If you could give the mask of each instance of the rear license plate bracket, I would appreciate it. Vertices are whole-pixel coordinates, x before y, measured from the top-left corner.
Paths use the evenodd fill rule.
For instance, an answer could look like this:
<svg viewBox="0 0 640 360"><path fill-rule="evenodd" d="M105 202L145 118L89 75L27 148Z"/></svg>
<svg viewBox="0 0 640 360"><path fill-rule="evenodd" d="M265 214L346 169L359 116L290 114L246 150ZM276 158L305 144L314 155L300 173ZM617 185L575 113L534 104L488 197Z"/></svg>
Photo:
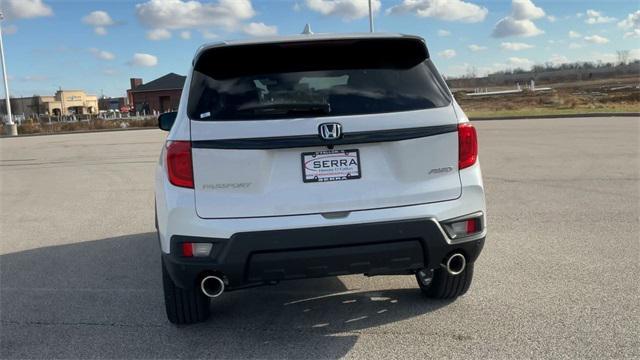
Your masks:
<svg viewBox="0 0 640 360"><path fill-rule="evenodd" d="M361 179L360 153L358 149L351 149L349 150L330 150L314 152L306 152L301 154L303 182L309 183L350 180Z"/></svg>

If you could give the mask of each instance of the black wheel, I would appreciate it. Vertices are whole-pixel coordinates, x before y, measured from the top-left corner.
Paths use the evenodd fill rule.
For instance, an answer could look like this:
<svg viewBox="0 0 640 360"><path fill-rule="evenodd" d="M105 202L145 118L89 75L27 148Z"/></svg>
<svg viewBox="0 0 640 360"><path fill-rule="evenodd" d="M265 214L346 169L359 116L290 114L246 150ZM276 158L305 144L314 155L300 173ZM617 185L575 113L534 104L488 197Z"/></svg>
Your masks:
<svg viewBox="0 0 640 360"><path fill-rule="evenodd" d="M464 295L470 287L472 281L474 264L467 264L463 272L457 275L450 275L445 268L434 269L433 278L429 284L424 284L421 280L420 276L416 275L417 281L422 292L427 296L431 298L442 299L452 299Z"/></svg>
<svg viewBox="0 0 640 360"><path fill-rule="evenodd" d="M210 303L209 298L202 294L199 290L199 288L195 288L188 290L177 287L169 275L164 265L163 260L162 269L163 283L166 312L168 318L170 322L178 325L187 324L191 324L204 321L209 317L210 313L209 307Z"/></svg>

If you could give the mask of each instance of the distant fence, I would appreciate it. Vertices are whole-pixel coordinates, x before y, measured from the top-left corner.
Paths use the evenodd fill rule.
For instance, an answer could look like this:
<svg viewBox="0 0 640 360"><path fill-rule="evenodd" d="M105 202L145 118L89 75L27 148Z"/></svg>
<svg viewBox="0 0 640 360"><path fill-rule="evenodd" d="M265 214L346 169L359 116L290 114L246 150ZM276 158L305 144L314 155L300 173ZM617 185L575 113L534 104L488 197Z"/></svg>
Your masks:
<svg viewBox="0 0 640 360"><path fill-rule="evenodd" d="M608 79L621 76L636 76L640 75L640 61L625 65L577 68L569 69L557 69L542 71L526 71L514 73L494 73L484 77L462 78L456 78L446 79L449 86L453 88L468 88L498 86L511 86L517 83L526 83L532 80L543 83L581 81L587 80Z"/></svg>
<svg viewBox="0 0 640 360"><path fill-rule="evenodd" d="M46 124L61 123L85 122L98 120L111 121L142 121L150 119L156 119L157 115L141 115L143 114L132 115L128 113L104 113L102 114L85 114L63 115L33 114L28 115L20 114L13 114L12 117L14 122L20 125L24 124L35 123ZM3 124L7 119L6 115L1 115Z"/></svg>
<svg viewBox="0 0 640 360"><path fill-rule="evenodd" d="M115 129L146 127L157 127L157 117L148 115L144 116L130 116L126 113L120 116L110 118L102 115L75 115L63 116L41 115L24 118L19 115L14 117L14 122L18 124L18 134L24 134L51 133L90 130ZM5 122L3 121L0 127L3 128Z"/></svg>

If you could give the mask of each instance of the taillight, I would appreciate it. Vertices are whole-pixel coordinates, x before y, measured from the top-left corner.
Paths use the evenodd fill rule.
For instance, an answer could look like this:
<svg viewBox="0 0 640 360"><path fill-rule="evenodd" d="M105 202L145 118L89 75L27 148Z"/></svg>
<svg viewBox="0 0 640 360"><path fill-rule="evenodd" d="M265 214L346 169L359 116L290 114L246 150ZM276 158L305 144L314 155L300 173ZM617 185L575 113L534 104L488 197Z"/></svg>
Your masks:
<svg viewBox="0 0 640 360"><path fill-rule="evenodd" d="M476 162L478 154L478 144L476 131L472 124L468 123L463 123L458 125L459 154L459 169L463 169L472 166Z"/></svg>
<svg viewBox="0 0 640 360"><path fill-rule="evenodd" d="M169 181L176 186L190 188L194 187L192 162L191 149L191 141L168 141L166 147L166 163Z"/></svg>

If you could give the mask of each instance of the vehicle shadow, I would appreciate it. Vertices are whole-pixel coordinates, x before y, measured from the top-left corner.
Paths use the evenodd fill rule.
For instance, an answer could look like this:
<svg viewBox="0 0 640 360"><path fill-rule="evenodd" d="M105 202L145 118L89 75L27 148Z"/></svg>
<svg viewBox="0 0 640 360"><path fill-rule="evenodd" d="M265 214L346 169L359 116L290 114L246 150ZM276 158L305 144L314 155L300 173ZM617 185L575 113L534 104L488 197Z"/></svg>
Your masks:
<svg viewBox="0 0 640 360"><path fill-rule="evenodd" d="M448 302L426 300L416 288L373 291L349 290L338 277L284 282L278 285L225 293L212 303L212 317L208 322L190 326L175 327L165 318L160 271L160 254L155 233L143 233L74 244L35 249L0 256L0 319L2 324L0 354L2 358L106 358L198 358L336 358L346 355L356 342L359 330L381 326L428 313L448 304Z"/></svg>

